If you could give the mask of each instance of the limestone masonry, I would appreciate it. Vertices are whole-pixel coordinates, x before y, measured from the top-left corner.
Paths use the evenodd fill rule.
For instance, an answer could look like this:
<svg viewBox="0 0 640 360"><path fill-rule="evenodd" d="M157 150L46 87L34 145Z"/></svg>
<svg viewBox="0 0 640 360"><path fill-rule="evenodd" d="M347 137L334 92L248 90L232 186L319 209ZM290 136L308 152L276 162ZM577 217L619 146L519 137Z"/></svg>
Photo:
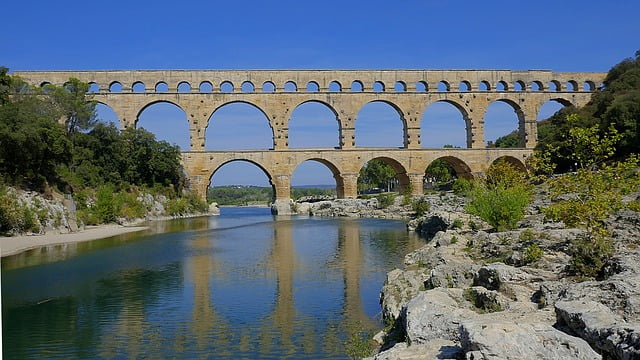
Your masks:
<svg viewBox="0 0 640 360"><path fill-rule="evenodd" d="M369 160L381 158L395 168L401 189L410 185L414 194L421 194L424 171L433 160L442 158L452 164L460 176L468 177L484 171L491 163L501 158L521 167L536 145L537 139L536 119L540 106L551 99L565 105L583 106L605 79L606 73L553 72L546 70L513 71L509 70L118 70L113 71L18 71L13 73L30 83L42 86L49 84L62 85L72 77L91 84L94 100L112 108L117 115L122 128L135 127L140 113L148 106L160 102L169 102L181 108L186 113L190 126L190 151L183 152L183 163L195 190L204 196L210 180L216 170L229 161L242 160L252 162L264 170L273 186L277 200L288 200L290 196L290 179L295 168L304 161L315 160L324 164L333 172L339 198L357 197L357 178L360 168ZM266 115L272 130L273 148L269 150L245 151L205 151L205 130L211 115L219 108L231 102L242 102L254 105ZM339 124L340 148L312 149L288 149L288 122L292 112L297 106L307 102L321 102L333 110ZM401 148L364 148L355 146L355 122L358 111L366 104L374 101L385 102L397 110L403 123L405 145ZM420 122L424 109L438 100L452 104L461 112L466 125L467 149L421 149ZM502 101L512 106L519 120L520 149L489 149L484 146L484 112L493 101ZM160 92L165 85L168 91Z"/></svg>

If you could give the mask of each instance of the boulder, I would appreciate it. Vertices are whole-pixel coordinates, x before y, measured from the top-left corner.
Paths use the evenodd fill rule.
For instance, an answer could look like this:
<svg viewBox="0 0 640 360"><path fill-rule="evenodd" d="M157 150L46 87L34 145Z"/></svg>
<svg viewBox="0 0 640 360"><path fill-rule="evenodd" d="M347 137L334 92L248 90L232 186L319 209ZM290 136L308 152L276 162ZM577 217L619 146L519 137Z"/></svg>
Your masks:
<svg viewBox="0 0 640 360"><path fill-rule="evenodd" d="M616 315L607 307L600 303L586 300L576 300L574 301L558 301L555 306L559 326L565 326L588 342L594 347L612 357L627 360L640 358L640 323L627 323Z"/></svg>
<svg viewBox="0 0 640 360"><path fill-rule="evenodd" d="M383 311L383 319L389 323L394 323L399 317L402 309L410 299L420 292L419 291L424 290L424 282L428 279L429 274L427 269L406 270L395 269L387 274L387 278L380 294L380 301Z"/></svg>
<svg viewBox="0 0 640 360"><path fill-rule="evenodd" d="M387 350L383 351L368 359L371 360L421 360L444 359L459 359L462 354L461 349L458 344L452 341L440 339L434 339L424 344L420 344L409 346L405 343L399 343Z"/></svg>
<svg viewBox="0 0 640 360"><path fill-rule="evenodd" d="M601 359L601 356L592 349L587 342L579 338L571 336L547 324L541 323L520 323L509 321L501 321L497 322L493 319L478 318L478 319L464 321L460 327L460 342L465 354L465 358L469 360L492 359L500 360L543 359Z"/></svg>

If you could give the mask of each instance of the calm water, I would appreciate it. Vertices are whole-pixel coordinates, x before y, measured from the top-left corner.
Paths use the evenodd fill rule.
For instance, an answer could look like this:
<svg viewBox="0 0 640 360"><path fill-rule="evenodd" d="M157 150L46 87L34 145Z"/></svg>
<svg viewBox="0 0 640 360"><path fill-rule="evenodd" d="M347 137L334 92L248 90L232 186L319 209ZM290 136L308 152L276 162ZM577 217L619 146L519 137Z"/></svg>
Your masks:
<svg viewBox="0 0 640 360"><path fill-rule="evenodd" d="M406 253L421 245L421 240L407 233L403 221L293 217L274 217L265 208L223 208L220 217L200 218L159 223L150 231L79 244L40 249L2 260L2 287L3 353L5 359L81 358L150 359L177 358L202 359L334 359L347 358L344 344L354 329L376 331L380 328L378 294L387 272L399 264Z"/></svg>

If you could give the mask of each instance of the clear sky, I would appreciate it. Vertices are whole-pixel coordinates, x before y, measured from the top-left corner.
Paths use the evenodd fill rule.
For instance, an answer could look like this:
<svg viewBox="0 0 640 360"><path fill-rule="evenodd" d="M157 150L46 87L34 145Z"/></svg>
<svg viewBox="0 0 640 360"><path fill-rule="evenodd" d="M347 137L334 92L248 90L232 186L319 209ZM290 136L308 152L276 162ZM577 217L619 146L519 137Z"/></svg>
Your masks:
<svg viewBox="0 0 640 360"><path fill-rule="evenodd" d="M33 1L5 1L2 5L0 64L14 70L182 69L508 69L514 70L547 69L558 71L605 71L640 48L640 0L449 1L445 0L357 1L125 1ZM269 148L271 140L266 120L249 105L230 105L213 114L207 134L207 149ZM338 125L327 109L310 103L293 111L291 123L290 147L336 146ZM358 115L361 126L356 126L356 145L401 146L402 137L397 114L380 104L368 104ZM437 103L424 110L422 139L426 147L440 147L446 144L464 146L464 127L460 115L450 105ZM139 124L163 139L188 148L185 114L170 105L158 104L142 113ZM224 166L213 177L213 185L238 183L266 185L266 176L254 166L236 162ZM513 111L505 104L493 103L485 116L487 139L494 139L515 129L517 125ZM309 161L296 170L292 181L294 185L334 183L329 169ZM233 130L250 129L240 141L228 143ZM539 117L548 116L559 108L550 102ZM106 121L113 120L108 110L101 108L99 113Z"/></svg>

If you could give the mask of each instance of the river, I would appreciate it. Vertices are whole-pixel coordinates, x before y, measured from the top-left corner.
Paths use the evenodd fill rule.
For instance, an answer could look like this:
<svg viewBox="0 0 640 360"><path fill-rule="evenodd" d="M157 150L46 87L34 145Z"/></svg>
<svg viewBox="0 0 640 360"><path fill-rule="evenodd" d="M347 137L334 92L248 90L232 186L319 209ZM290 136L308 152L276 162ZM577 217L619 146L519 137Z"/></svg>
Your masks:
<svg viewBox="0 0 640 360"><path fill-rule="evenodd" d="M44 248L2 259L2 316L3 353L5 359L66 359L70 358L129 359L145 358L220 359L345 359L353 341L349 340L353 331L371 335L382 328L378 295L387 272L400 265L405 254L422 245L423 241L405 230L405 222L390 220L272 216L267 208L240 208L224 207L219 216L158 222L148 231L89 242Z"/></svg>

